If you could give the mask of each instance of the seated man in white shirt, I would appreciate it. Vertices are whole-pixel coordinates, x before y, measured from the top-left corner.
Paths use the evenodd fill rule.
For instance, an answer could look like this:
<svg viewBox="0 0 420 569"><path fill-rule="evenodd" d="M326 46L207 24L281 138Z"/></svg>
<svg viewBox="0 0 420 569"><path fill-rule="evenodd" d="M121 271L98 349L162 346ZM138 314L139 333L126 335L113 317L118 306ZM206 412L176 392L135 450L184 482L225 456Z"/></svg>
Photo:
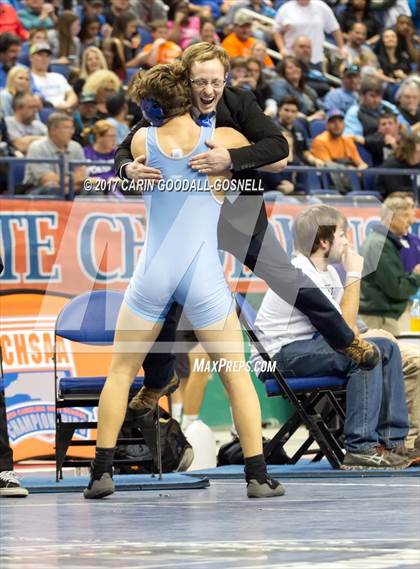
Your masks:
<svg viewBox="0 0 420 569"><path fill-rule="evenodd" d="M64 156L65 180L65 194L69 191L69 179L70 172L68 163L72 160L83 161L85 157L82 146L77 142L72 140L75 130L73 118L66 114L57 112L50 115L47 122L48 136L42 139L32 142L29 146L26 158L43 159L60 159ZM27 192L34 194L59 195L61 190L60 185L60 168L59 163L44 163L40 161L28 164L25 169L25 176L23 184L27 187ZM86 170L84 166L72 168L75 193L79 192L86 177Z"/></svg>
<svg viewBox="0 0 420 569"><path fill-rule="evenodd" d="M346 452L342 467L346 469L377 468L397 469L404 468L414 462L407 455L404 443L408 430L408 421L400 352L396 343L385 337L375 337L373 342L381 352L381 361L372 371L362 371L346 356L332 351L322 336L317 332L305 315L269 290L265 296L257 316L256 324L261 342L284 376L312 377L333 375L347 377L346 417L344 430ZM348 244L346 219L337 209L325 205L310 206L296 220L294 228L296 256L291 262L309 276L313 281L336 306L350 326L355 329L358 310L363 259ZM347 273L344 289L337 272L331 264L342 262Z"/></svg>
<svg viewBox="0 0 420 569"><path fill-rule="evenodd" d="M44 137L47 135L47 126L35 118L41 106L39 97L35 96L30 93L23 93L21 92L14 95L12 102L12 107L14 112L13 116L5 117L5 122L9 138L13 147L24 155L27 153L28 148L31 143Z"/></svg>
<svg viewBox="0 0 420 569"><path fill-rule="evenodd" d="M40 93L43 99L57 110L66 111L70 111L77 106L78 101L77 96L73 89L63 75L58 73L48 72L48 68L51 62L51 49L48 43L36 43L30 49L31 75L35 87Z"/></svg>

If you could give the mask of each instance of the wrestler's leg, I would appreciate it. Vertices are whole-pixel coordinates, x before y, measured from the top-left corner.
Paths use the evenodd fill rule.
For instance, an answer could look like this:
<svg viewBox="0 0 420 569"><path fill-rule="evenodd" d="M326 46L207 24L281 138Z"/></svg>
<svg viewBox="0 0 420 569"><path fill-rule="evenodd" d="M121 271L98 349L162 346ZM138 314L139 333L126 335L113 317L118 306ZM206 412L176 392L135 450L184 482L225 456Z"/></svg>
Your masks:
<svg viewBox="0 0 420 569"><path fill-rule="evenodd" d="M275 480L268 475L262 447L261 412L258 396L246 366L242 333L236 313L233 310L225 320L207 327L195 331L204 348L214 361L226 361L226 366L220 365L219 371L231 404L235 425L238 433L245 461L245 474L247 482L247 495L251 498L259 498L280 496L284 494L284 488Z"/></svg>
<svg viewBox="0 0 420 569"><path fill-rule="evenodd" d="M92 466L90 483L84 491L84 497L88 499L100 499L113 493L115 488L112 478L112 466L117 438L126 413L129 389L144 360L145 356L159 333L162 325L139 318L124 302L121 307L117 322L114 340L113 353L109 372L101 394L98 409L98 424L97 443L95 457Z"/></svg>
<svg viewBox="0 0 420 569"><path fill-rule="evenodd" d="M232 408L235 425L237 429L243 451L245 457L249 457L262 454L261 410L257 394L246 366L242 333L236 313L232 311L227 318L222 329L220 322L203 329L196 330L197 335L205 350L214 361L228 361L226 367L220 368L220 375L228 395Z"/></svg>

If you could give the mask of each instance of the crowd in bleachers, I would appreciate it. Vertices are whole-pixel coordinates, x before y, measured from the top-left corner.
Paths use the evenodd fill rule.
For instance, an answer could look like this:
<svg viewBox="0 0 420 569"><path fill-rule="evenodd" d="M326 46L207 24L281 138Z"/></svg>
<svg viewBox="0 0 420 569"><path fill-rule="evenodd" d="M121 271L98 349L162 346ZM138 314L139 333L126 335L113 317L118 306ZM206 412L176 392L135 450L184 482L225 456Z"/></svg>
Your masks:
<svg viewBox="0 0 420 569"><path fill-rule="evenodd" d="M419 15L416 1L400 0L373 3L367 0L332 1L308 0L169 0L78 0L45 2L41 0L0 0L0 154L6 156L37 158L48 147L50 157L66 154L95 161L108 161L110 166L83 169L83 176L113 178L112 161L117 146L141 116L140 110L127 96L128 84L136 71L176 60L189 44L201 41L221 43L231 58L231 70L227 84L254 92L260 107L279 125L290 144L289 166L354 168L361 187L387 195L395 188L414 191L411 175L379 176L364 184L363 171L372 166L400 169L415 169L420 167L420 136ZM29 164L15 185L18 193L57 193L57 174L38 177L34 173L49 165ZM288 199L294 194L308 189L309 177L286 172L278 176L265 176L265 189L278 191ZM352 186L352 178L338 172L325 177L325 185L345 194ZM1 191L5 190L4 166L0 166ZM59 124L69 127L58 133L60 140L53 138Z"/></svg>

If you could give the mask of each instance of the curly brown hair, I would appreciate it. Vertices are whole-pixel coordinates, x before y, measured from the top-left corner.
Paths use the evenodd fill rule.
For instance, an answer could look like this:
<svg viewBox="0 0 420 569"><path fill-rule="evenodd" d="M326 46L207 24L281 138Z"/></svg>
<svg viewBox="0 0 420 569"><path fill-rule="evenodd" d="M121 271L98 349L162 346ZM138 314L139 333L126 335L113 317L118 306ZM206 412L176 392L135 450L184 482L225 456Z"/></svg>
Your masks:
<svg viewBox="0 0 420 569"><path fill-rule="evenodd" d="M414 155L416 151L416 145L420 143L420 135L416 133L410 133L406 134L402 134L399 139L394 154L396 158L404 162L406 162L411 159Z"/></svg>
<svg viewBox="0 0 420 569"><path fill-rule="evenodd" d="M130 96L135 102L139 103L141 98L156 100L162 108L166 119L182 115L189 111L192 105L191 100L191 91L185 67L178 60L172 63L156 65L149 70L137 73L130 84L128 92Z"/></svg>

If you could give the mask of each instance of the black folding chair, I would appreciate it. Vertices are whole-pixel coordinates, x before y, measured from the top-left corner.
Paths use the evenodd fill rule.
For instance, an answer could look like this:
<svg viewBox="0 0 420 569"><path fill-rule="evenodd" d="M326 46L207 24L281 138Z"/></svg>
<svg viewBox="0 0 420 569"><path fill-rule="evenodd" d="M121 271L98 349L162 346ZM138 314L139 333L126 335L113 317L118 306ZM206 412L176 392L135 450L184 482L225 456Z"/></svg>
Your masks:
<svg viewBox="0 0 420 569"><path fill-rule="evenodd" d="M347 378L334 376L316 377L294 377L286 378L276 367L272 373L273 377L264 381L267 396L272 397L280 396L287 400L293 407L294 411L292 415L280 429L265 449L266 460L278 446L285 451L284 446L302 425L307 428L308 434L307 438L290 459L290 464L295 464L303 455L314 455L312 461L319 461L324 455L334 469L338 469L343 461L344 454L339 440L342 434L345 416L344 411L339 399L344 396ZM249 339L265 362L273 364L273 360L269 356L259 340L255 326L256 312L241 294L235 295L240 320L245 329ZM311 450L312 443L316 443L317 448ZM332 423L336 423L333 429L328 426Z"/></svg>

